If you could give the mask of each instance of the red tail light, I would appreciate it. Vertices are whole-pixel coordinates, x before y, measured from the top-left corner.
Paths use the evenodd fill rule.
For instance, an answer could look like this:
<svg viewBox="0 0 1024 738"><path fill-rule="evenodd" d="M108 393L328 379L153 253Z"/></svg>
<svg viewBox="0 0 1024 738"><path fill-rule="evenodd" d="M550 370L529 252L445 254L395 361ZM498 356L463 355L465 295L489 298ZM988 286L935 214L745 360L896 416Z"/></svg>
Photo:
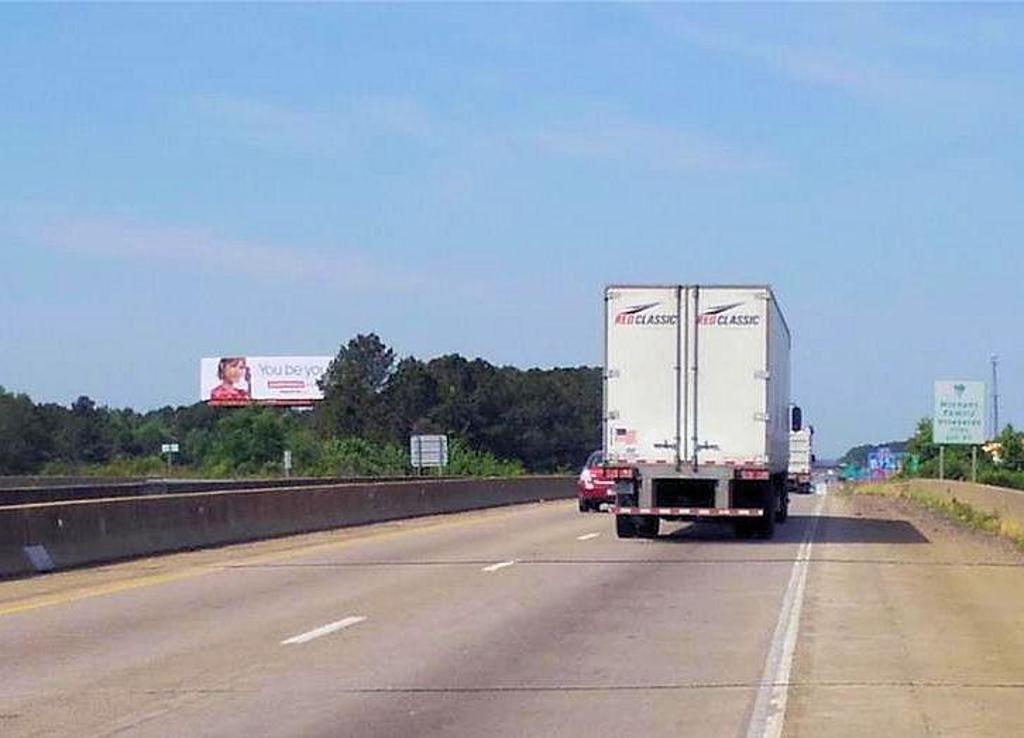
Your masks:
<svg viewBox="0 0 1024 738"><path fill-rule="evenodd" d="M742 468L736 471L738 478L742 480L769 480L769 473L767 469L755 468Z"/></svg>
<svg viewBox="0 0 1024 738"><path fill-rule="evenodd" d="M603 478L615 480L631 480L634 476L634 469L630 467L605 467L603 470Z"/></svg>

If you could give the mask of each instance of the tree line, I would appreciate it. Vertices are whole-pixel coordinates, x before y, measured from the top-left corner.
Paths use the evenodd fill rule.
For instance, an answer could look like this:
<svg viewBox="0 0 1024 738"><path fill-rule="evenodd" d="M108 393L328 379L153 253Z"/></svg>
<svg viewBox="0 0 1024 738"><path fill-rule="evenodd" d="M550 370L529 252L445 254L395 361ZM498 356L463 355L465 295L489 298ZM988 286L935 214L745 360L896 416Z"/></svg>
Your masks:
<svg viewBox="0 0 1024 738"><path fill-rule="evenodd" d="M1007 424L992 441L977 451L977 478L980 483L1019 489L1024 489L1024 431L1016 430L1012 424ZM883 446L887 447L894 453L905 453L915 458L915 465L904 462L902 477L939 478L939 446L934 443L932 419L926 416L918 421L913 435L907 440L890 442L885 444L865 444L851 448L838 462L842 465L846 464L862 468L867 466L869 454ZM972 454L970 445L947 445L943 454L943 478L957 480L970 480L972 472Z"/></svg>
<svg viewBox="0 0 1024 738"><path fill-rule="evenodd" d="M376 334L359 335L342 345L320 383L326 397L311 410L253 406L238 408L212 407L204 403L140 412L106 407L83 395L69 406L33 402L29 396L0 390L0 474L149 474L164 472L161 444L177 441L181 450L174 460L180 471L208 476L264 475L281 473L284 449L290 450L296 475L397 475L409 473L408 436L417 433L446 433L450 439L450 473L511 474L527 471L544 472L575 468L600 441L601 411L601 370L591 367L522 370L452 354L425 361L412 357L399 358Z"/></svg>
<svg viewBox="0 0 1024 738"><path fill-rule="evenodd" d="M1024 431L1017 431L1012 424L1007 424L994 440L977 453L977 478L980 483L1020 489L1024 489ZM933 442L932 418L924 418L919 421L914 434L907 443L906 451L918 457L917 476L935 478L939 476L939 446ZM971 447L967 445L947 445L943 454L943 476L948 479L970 480L972 471L972 456Z"/></svg>

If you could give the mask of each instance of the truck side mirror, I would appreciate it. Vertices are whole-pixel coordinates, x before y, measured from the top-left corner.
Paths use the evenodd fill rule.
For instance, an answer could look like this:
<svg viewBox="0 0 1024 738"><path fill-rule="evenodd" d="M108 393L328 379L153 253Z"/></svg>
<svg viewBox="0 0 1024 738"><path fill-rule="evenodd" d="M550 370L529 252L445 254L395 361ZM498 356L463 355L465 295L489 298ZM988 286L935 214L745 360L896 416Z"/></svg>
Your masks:
<svg viewBox="0 0 1024 738"><path fill-rule="evenodd" d="M791 412L791 427L792 431L797 432L802 429L802 409L798 406L793 406Z"/></svg>

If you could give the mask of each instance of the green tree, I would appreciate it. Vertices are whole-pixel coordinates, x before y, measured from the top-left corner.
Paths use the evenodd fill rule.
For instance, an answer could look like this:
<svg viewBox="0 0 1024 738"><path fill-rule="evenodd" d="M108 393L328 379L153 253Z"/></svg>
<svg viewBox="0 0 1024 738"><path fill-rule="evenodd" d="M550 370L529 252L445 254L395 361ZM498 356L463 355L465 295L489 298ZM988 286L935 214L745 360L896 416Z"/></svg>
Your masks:
<svg viewBox="0 0 1024 738"><path fill-rule="evenodd" d="M437 401L429 415L434 427L448 434L474 440L480 431L478 409L480 399L478 392L481 386L493 380L496 370L488 363L479 359L471 362L455 353L431 360L427 365L427 371L437 386Z"/></svg>
<svg viewBox="0 0 1024 738"><path fill-rule="evenodd" d="M215 473L237 473L246 474L265 473L278 470L282 460L285 437L285 427L279 412L272 408L249 405L225 416L218 422L213 440L204 458L204 462L212 468Z"/></svg>
<svg viewBox="0 0 1024 738"><path fill-rule="evenodd" d="M0 474L26 474L36 472L52 455L52 441L43 422L30 398L23 394L13 395L0 386Z"/></svg>
<svg viewBox="0 0 1024 738"><path fill-rule="evenodd" d="M380 397L394 369L396 355L374 333L366 335L358 335L341 348L319 382L325 396L316 409L318 427L324 436L367 436L381 439L386 438L386 414Z"/></svg>
<svg viewBox="0 0 1024 738"><path fill-rule="evenodd" d="M324 440L318 470L319 474L334 476L401 476L409 473L409 460L405 450L395 444L376 442L357 437L347 437Z"/></svg>
<svg viewBox="0 0 1024 738"><path fill-rule="evenodd" d="M931 418L926 417L919 420L914 434L908 441L906 445L906 450L910 453L917 455L922 464L938 458L938 448L933 442L933 430Z"/></svg>
<svg viewBox="0 0 1024 738"><path fill-rule="evenodd" d="M998 436L996 440L1001 444L1000 463L1001 467L1010 471L1019 472L1024 471L1024 433L1015 430L1012 424L1008 424Z"/></svg>
<svg viewBox="0 0 1024 738"><path fill-rule="evenodd" d="M436 432L439 428L429 414L439 403L439 391L437 381L424 364L413 357L408 357L400 361L394 371L389 377L380 397L384 409L385 435L388 440L398 444L404 444L409 435Z"/></svg>
<svg viewBox="0 0 1024 738"><path fill-rule="evenodd" d="M109 415L105 409L97 407L96 403L87 396L79 396L72 405L69 416L65 417L60 433L60 439L65 458L76 466L82 463L104 463L112 457L113 444Z"/></svg>

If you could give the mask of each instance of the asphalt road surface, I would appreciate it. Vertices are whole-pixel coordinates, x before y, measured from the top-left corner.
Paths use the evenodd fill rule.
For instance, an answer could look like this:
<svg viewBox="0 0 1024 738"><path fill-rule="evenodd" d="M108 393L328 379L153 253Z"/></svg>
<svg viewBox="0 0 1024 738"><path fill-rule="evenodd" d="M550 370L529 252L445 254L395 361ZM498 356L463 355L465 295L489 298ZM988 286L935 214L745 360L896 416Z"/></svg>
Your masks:
<svg viewBox="0 0 1024 738"><path fill-rule="evenodd" d="M608 515L578 513L572 500L360 528L163 557L0 584L0 736L589 736L1018 736L1024 724L1024 559L1013 550L891 501L830 495L799 497L774 542L736 540L726 526L663 525L662 539L617 541Z"/></svg>

